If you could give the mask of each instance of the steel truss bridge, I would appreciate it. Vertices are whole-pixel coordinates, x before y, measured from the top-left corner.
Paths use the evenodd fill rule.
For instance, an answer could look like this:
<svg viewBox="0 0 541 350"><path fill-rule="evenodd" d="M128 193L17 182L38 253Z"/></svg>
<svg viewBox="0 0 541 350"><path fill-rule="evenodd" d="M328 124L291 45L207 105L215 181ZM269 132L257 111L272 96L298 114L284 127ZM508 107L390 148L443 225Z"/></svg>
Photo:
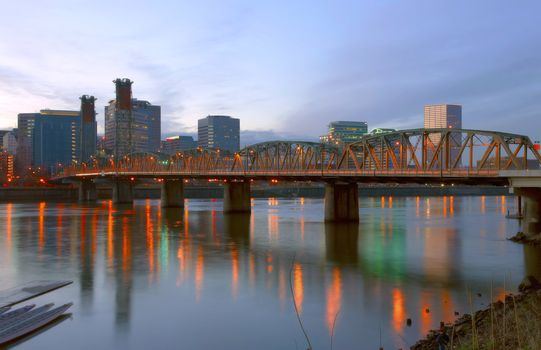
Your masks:
<svg viewBox="0 0 541 350"><path fill-rule="evenodd" d="M271 141L251 145L232 155L219 151L197 149L178 153L172 156L143 153L127 155L120 159L102 159L65 168L54 176L56 180L103 177L156 178L160 179L181 178L233 180L252 180L325 181L397 183L451 183L507 185L507 179L501 170L527 170L529 164L539 168L541 156L529 137L502 132L446 128L442 129L411 129L376 135L367 135L359 141L340 148L328 144L300 141Z"/></svg>

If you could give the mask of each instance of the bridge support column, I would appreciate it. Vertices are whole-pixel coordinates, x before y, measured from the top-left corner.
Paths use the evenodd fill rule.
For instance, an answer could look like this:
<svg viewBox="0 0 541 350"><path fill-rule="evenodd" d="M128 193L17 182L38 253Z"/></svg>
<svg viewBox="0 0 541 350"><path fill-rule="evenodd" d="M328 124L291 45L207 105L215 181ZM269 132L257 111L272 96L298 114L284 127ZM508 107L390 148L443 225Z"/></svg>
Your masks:
<svg viewBox="0 0 541 350"><path fill-rule="evenodd" d="M183 191L184 187L182 179L176 179L166 180L164 179L161 185L161 207L180 208L184 208L184 193Z"/></svg>
<svg viewBox="0 0 541 350"><path fill-rule="evenodd" d="M522 196L524 205L523 210L522 231L528 236L532 236L536 235L541 234L541 188L514 188L514 192L518 195Z"/></svg>
<svg viewBox="0 0 541 350"><path fill-rule="evenodd" d="M94 201L96 201L97 197L97 192L95 183L91 180L83 180L79 182L78 187L78 198L79 202Z"/></svg>
<svg viewBox="0 0 541 350"><path fill-rule="evenodd" d="M356 183L351 184L351 183L346 184L342 183L326 183L325 188L325 198L324 202L325 208L325 222L358 222L359 218L358 187Z"/></svg>
<svg viewBox="0 0 541 350"><path fill-rule="evenodd" d="M250 184L249 179L244 181L238 181L228 182L224 184L224 213L239 213L243 212L248 213L251 211L251 207L250 198L251 197Z"/></svg>
<svg viewBox="0 0 541 350"><path fill-rule="evenodd" d="M114 204L133 204L133 185L131 181L122 179L117 179L113 181L113 189L112 200Z"/></svg>

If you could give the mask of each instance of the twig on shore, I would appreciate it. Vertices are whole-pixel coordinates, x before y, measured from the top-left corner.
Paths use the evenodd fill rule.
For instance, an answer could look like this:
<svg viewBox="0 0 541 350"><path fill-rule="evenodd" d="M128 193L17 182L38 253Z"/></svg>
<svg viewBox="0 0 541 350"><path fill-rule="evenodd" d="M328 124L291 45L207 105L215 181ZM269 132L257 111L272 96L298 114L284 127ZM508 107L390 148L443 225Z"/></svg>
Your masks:
<svg viewBox="0 0 541 350"><path fill-rule="evenodd" d="M490 302L490 317L491 339L492 350L494 350L495 345L494 332L494 321L493 304L494 300L493 299L493 281L491 278Z"/></svg>
<svg viewBox="0 0 541 350"><path fill-rule="evenodd" d="M295 260L295 254L292 259L292 260L289 277L289 281L290 289L294 306L295 312L300 326L303 333L308 344L308 350L312 350L313 349L311 343L307 334L304 328L298 309L295 297L292 281L292 276Z"/></svg>
<svg viewBox="0 0 541 350"><path fill-rule="evenodd" d="M504 291L503 296L504 294L503 307L503 349L505 349L506 339L506 277L504 273L504 286L503 284Z"/></svg>
<svg viewBox="0 0 541 350"><path fill-rule="evenodd" d="M514 314L516 327L516 331L517 341L519 348L522 348L521 343L520 333L520 329L518 320L517 311L517 307L514 295L512 293L511 297L512 296L514 310Z"/></svg>
<svg viewBox="0 0 541 350"><path fill-rule="evenodd" d="M476 334L475 315L473 309L473 307L471 293L466 285L466 290L470 307L471 318L472 328L472 336L471 340L472 344L472 349L475 350L476 348Z"/></svg>

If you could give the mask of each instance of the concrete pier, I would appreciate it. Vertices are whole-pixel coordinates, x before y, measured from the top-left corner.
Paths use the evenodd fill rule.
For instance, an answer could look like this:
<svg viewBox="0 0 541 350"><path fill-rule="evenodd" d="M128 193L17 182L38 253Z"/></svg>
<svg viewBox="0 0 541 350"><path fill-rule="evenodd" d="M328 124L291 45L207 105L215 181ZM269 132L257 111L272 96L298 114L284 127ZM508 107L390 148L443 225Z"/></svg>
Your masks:
<svg viewBox="0 0 541 350"><path fill-rule="evenodd" d="M523 208L522 231L528 236L532 236L536 235L541 234L541 188L514 188L514 192L522 197L523 203Z"/></svg>
<svg viewBox="0 0 541 350"><path fill-rule="evenodd" d="M224 184L224 213L240 213L244 212L247 213L251 212L251 204L250 200L251 196L250 185L249 179L245 181L231 181Z"/></svg>
<svg viewBox="0 0 541 350"><path fill-rule="evenodd" d="M324 201L325 209L325 222L359 222L359 214L358 187L356 183L327 183L325 186L325 197Z"/></svg>
<svg viewBox="0 0 541 350"><path fill-rule="evenodd" d="M172 208L184 208L184 184L182 179L171 179L169 180L163 180L161 187L161 207Z"/></svg>
<svg viewBox="0 0 541 350"><path fill-rule="evenodd" d="M133 204L133 185L131 181L123 179L116 179L113 183L112 188L113 186L112 200L114 204Z"/></svg>
<svg viewBox="0 0 541 350"><path fill-rule="evenodd" d="M83 180L79 182L78 187L78 198L79 202L96 201L97 199L97 193L96 184L91 180Z"/></svg>

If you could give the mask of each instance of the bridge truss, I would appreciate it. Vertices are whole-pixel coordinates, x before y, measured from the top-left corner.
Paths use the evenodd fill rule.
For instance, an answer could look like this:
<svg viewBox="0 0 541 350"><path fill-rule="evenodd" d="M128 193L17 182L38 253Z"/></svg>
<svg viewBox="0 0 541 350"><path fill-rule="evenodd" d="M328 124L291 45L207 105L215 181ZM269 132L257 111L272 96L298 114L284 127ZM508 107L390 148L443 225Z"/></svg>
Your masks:
<svg viewBox="0 0 541 350"><path fill-rule="evenodd" d="M367 135L357 142L349 144L342 148L320 143L297 141L278 141L264 142L249 146L234 154L229 154L215 150L192 150L178 153L167 158L162 155L144 153L125 156L120 159L113 159L68 167L55 176L59 179L78 176L93 176L104 175L154 177L168 176L216 178L244 177L257 178L284 177L312 179L343 176L348 178L377 177L420 177L424 179L497 177L500 170L525 170L531 167L539 168L541 156L528 136L491 131L458 129L412 129L376 135Z"/></svg>

